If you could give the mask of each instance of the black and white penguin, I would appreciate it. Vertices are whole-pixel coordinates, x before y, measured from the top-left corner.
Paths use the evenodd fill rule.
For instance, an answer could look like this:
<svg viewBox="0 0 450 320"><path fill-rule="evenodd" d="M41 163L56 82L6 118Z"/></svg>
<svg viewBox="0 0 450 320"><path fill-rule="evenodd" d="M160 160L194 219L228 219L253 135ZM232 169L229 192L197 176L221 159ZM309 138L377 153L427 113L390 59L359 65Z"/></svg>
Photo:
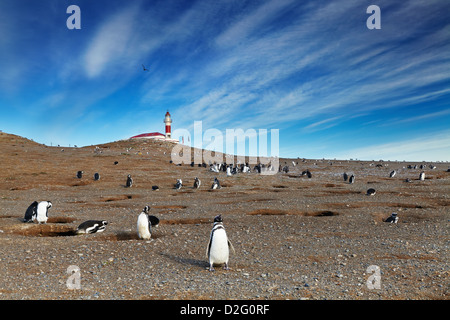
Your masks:
<svg viewBox="0 0 450 320"><path fill-rule="evenodd" d="M126 187L132 187L133 181L133 179L132 179L130 174L127 176Z"/></svg>
<svg viewBox="0 0 450 320"><path fill-rule="evenodd" d="M46 223L48 218L48 208L49 210L52 206L52 203L49 201L42 201L38 203L37 208L36 220L39 224L42 223Z"/></svg>
<svg viewBox="0 0 450 320"><path fill-rule="evenodd" d="M231 167L232 166L228 166L226 169L226 172L227 176L232 176Z"/></svg>
<svg viewBox="0 0 450 320"><path fill-rule="evenodd" d="M174 187L178 190L181 189L182 185L182 181L181 179L177 179L177 181Z"/></svg>
<svg viewBox="0 0 450 320"><path fill-rule="evenodd" d="M81 179L84 172L82 171L78 171L77 174L77 178Z"/></svg>
<svg viewBox="0 0 450 320"><path fill-rule="evenodd" d="M372 188L368 189L366 194L370 196L372 196L376 194L376 190Z"/></svg>
<svg viewBox="0 0 450 320"><path fill-rule="evenodd" d="M200 179L197 177L195 177L194 184L194 189L198 189L200 187L201 183Z"/></svg>
<svg viewBox="0 0 450 320"><path fill-rule="evenodd" d="M151 237L152 230L152 226L157 226L159 223L159 219L156 217L148 214L150 209L150 207L149 206L145 206L143 210L138 217L137 226L137 230L139 238L142 239L149 240Z"/></svg>
<svg viewBox="0 0 450 320"><path fill-rule="evenodd" d="M219 180L218 181L217 177L215 177L211 189L221 189L221 186Z"/></svg>
<svg viewBox="0 0 450 320"><path fill-rule="evenodd" d="M99 173L95 173L94 176L94 180L96 181L100 180L100 176Z"/></svg>
<svg viewBox="0 0 450 320"><path fill-rule="evenodd" d="M234 249L230 241L228 240L221 215L219 215L214 218L214 224L210 236L209 242L207 248L206 254L208 261L210 265L209 271L214 271L213 265L224 265L224 269L228 271L229 251L230 247L234 253Z"/></svg>
<svg viewBox="0 0 450 320"><path fill-rule="evenodd" d="M397 223L398 221L398 217L396 212L392 213L390 217L389 217L383 222L393 223Z"/></svg>
<svg viewBox="0 0 450 320"><path fill-rule="evenodd" d="M306 170L306 174L308 178L312 178L312 173L308 170Z"/></svg>
<svg viewBox="0 0 450 320"><path fill-rule="evenodd" d="M349 183L352 184L353 184L355 180L355 176L352 174L349 179Z"/></svg>
<svg viewBox="0 0 450 320"><path fill-rule="evenodd" d="M35 201L27 208L23 221L24 222L31 222L35 220L37 215L37 211L38 203L39 202Z"/></svg>
<svg viewBox="0 0 450 320"><path fill-rule="evenodd" d="M348 174L345 172L344 171L343 177L344 181L347 181L348 179Z"/></svg>
<svg viewBox="0 0 450 320"><path fill-rule="evenodd" d="M393 178L396 174L396 170L393 170L390 174L390 178Z"/></svg>
<svg viewBox="0 0 450 320"><path fill-rule="evenodd" d="M106 225L109 223L105 220L89 220L80 224L75 232L77 234L91 234L95 233L102 232L106 229Z"/></svg>
<svg viewBox="0 0 450 320"><path fill-rule="evenodd" d="M305 175L309 178L313 177L312 176L311 172L310 172L308 168L306 171L305 169L302 173L302 176L306 176Z"/></svg>
<svg viewBox="0 0 450 320"><path fill-rule="evenodd" d="M425 179L425 173L423 172L421 172L419 176L419 180L424 181Z"/></svg>
<svg viewBox="0 0 450 320"><path fill-rule="evenodd" d="M159 187L155 185L153 186L152 187L153 192L154 191L158 191L159 189Z"/></svg>

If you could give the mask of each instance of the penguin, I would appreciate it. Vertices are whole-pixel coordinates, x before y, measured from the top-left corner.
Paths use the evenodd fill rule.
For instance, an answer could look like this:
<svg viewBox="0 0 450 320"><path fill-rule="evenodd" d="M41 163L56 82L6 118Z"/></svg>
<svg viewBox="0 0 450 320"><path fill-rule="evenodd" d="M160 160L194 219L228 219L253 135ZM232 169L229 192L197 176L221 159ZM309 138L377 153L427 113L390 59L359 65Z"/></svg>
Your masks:
<svg viewBox="0 0 450 320"><path fill-rule="evenodd" d="M304 176L306 175L309 179L310 178L312 177L311 171L310 173L309 169L305 170L304 170L301 175Z"/></svg>
<svg viewBox="0 0 450 320"><path fill-rule="evenodd" d="M344 181L347 181L348 179L348 174L345 172L344 171L343 177Z"/></svg>
<svg viewBox="0 0 450 320"><path fill-rule="evenodd" d="M221 189L221 186L219 180L218 181L217 177L215 177L211 189Z"/></svg>
<svg viewBox="0 0 450 320"><path fill-rule="evenodd" d="M231 169L231 168L229 165L226 170L226 175L228 176L232 176Z"/></svg>
<svg viewBox="0 0 450 320"><path fill-rule="evenodd" d="M95 173L94 176L94 180L96 181L100 180L100 176L99 173Z"/></svg>
<svg viewBox="0 0 450 320"><path fill-rule="evenodd" d="M23 221L24 222L31 222L35 220L37 215L37 211L38 203L39 202L35 201L27 208Z"/></svg>
<svg viewBox="0 0 450 320"><path fill-rule="evenodd" d="M117 165L119 162L118 161L114 161L114 165Z"/></svg>
<svg viewBox="0 0 450 320"><path fill-rule="evenodd" d="M143 210L138 217L137 226L137 230L139 238L142 239L149 240L151 237L151 232L152 226L156 226L159 224L159 220L157 217L149 215L148 212L149 214L150 207L149 206L145 206Z"/></svg>
<svg viewBox="0 0 450 320"><path fill-rule="evenodd" d="M424 181L425 179L425 173L423 172L421 172L419 176L419 180Z"/></svg>
<svg viewBox="0 0 450 320"><path fill-rule="evenodd" d="M181 179L177 179L177 181L175 185L175 189L179 190L180 188L181 190L182 185L182 181Z"/></svg>
<svg viewBox="0 0 450 320"><path fill-rule="evenodd" d="M353 184L355 180L355 176L352 174L349 179L349 183L352 184Z"/></svg>
<svg viewBox="0 0 450 320"><path fill-rule="evenodd" d="M308 178L312 178L312 175L310 171L308 170L306 170L306 174Z"/></svg>
<svg viewBox="0 0 450 320"><path fill-rule="evenodd" d="M376 190L372 188L368 189L366 194L370 196L375 195L376 194Z"/></svg>
<svg viewBox="0 0 450 320"><path fill-rule="evenodd" d="M127 176L126 187L132 187L133 181L133 179L132 179L130 174Z"/></svg>
<svg viewBox="0 0 450 320"><path fill-rule="evenodd" d="M75 232L77 234L91 234L95 233L102 232L106 229L106 225L109 223L105 220L89 220L80 224Z"/></svg>
<svg viewBox="0 0 450 320"><path fill-rule="evenodd" d="M46 223L48 218L48 208L49 210L52 206L52 203L49 201L42 201L38 203L37 208L36 220L39 224L42 223Z"/></svg>
<svg viewBox="0 0 450 320"><path fill-rule="evenodd" d="M198 189L200 187L201 183L200 179L197 177L195 177L194 185L193 187L194 189Z"/></svg>
<svg viewBox="0 0 450 320"><path fill-rule="evenodd" d="M390 174L390 178L393 178L396 174L396 170L393 170Z"/></svg>
<svg viewBox="0 0 450 320"><path fill-rule="evenodd" d="M84 172L82 171L78 171L77 174L77 178L81 179Z"/></svg>
<svg viewBox="0 0 450 320"><path fill-rule="evenodd" d="M158 191L159 189L159 187L155 185L153 186L152 187L153 192L154 191Z"/></svg>
<svg viewBox="0 0 450 320"><path fill-rule="evenodd" d="M219 215L214 218L214 224L210 236L209 242L207 247L206 254L210 266L208 271L214 271L214 265L224 264L224 269L229 270L228 264L229 258L229 251L230 247L234 253L234 249L230 241L228 240L221 215Z"/></svg>
<svg viewBox="0 0 450 320"><path fill-rule="evenodd" d="M393 223L397 223L398 221L397 213L395 212L393 213L392 213L390 217L389 217L385 220L384 221L384 222Z"/></svg>

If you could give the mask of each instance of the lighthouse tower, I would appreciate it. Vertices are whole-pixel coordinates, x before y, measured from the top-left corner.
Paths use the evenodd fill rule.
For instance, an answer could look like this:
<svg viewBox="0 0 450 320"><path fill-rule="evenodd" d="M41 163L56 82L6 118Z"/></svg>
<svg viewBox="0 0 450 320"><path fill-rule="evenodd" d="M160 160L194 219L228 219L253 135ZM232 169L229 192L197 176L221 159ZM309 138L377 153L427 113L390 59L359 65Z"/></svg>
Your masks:
<svg viewBox="0 0 450 320"><path fill-rule="evenodd" d="M171 116L168 110L165 115L164 121L165 125L165 138L167 139L171 139L171 122L172 124Z"/></svg>

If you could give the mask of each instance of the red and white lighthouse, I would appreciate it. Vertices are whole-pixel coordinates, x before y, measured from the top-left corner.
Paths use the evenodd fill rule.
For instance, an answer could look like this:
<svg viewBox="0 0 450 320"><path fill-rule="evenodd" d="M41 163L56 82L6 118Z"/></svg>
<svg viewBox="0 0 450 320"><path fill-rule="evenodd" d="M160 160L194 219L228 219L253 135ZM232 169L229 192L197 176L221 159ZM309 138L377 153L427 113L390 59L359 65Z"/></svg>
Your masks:
<svg viewBox="0 0 450 320"><path fill-rule="evenodd" d="M171 139L171 122L172 124L171 116L168 110L165 115L164 124L165 122L165 138L167 139Z"/></svg>

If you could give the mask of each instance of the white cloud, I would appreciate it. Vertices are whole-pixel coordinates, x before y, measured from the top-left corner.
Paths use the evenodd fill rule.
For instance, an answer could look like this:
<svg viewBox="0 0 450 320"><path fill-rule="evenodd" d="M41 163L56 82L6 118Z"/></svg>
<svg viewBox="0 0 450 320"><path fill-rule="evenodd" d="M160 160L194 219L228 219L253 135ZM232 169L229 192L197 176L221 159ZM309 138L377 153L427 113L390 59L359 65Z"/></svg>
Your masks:
<svg viewBox="0 0 450 320"><path fill-rule="evenodd" d="M96 77L106 70L111 63L120 61L122 62L126 59L132 57L132 53L128 50L133 33L135 17L138 12L136 7L132 7L117 14L104 23L97 32L89 46L84 57L85 63L85 70L88 77L92 78Z"/></svg>
<svg viewBox="0 0 450 320"><path fill-rule="evenodd" d="M349 149L344 153L336 154L334 157L341 159L349 159L372 160L376 159L405 161L450 161L450 132L449 130L412 139L381 144L375 144L368 147Z"/></svg>

